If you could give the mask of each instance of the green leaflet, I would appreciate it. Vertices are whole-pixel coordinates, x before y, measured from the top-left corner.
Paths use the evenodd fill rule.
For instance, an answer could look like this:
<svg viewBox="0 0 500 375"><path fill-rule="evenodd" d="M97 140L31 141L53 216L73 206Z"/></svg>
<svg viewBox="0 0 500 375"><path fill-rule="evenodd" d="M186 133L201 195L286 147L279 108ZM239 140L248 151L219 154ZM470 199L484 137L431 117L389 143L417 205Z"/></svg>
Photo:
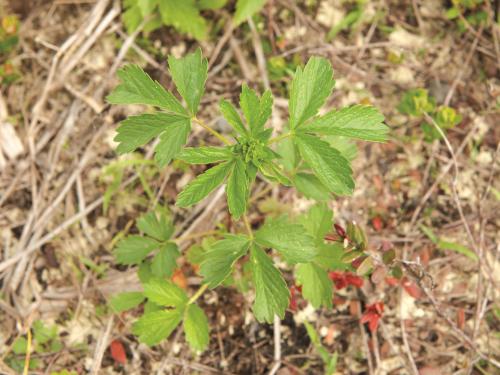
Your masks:
<svg viewBox="0 0 500 375"><path fill-rule="evenodd" d="M301 216L299 220L300 222L311 236L315 239L316 243L321 244L324 242L324 238L326 234L333 230L333 214L332 210L328 208L327 204L316 204L309 209L307 213Z"/></svg>
<svg viewBox="0 0 500 375"><path fill-rule="evenodd" d="M279 270L274 266L272 261L260 247L253 245L251 249L251 255L252 273L256 296L253 306L254 315L259 322L265 322L272 323L275 315L283 319L285 312L289 304L289 291L285 282Z"/></svg>
<svg viewBox="0 0 500 375"><path fill-rule="evenodd" d="M346 107L336 111L332 111L323 116L317 118L303 127L303 131L325 135L345 136L346 137L359 139L367 141L380 142L385 142L388 136L389 128L383 122L385 117L375 107L362 105L353 105L355 106Z"/></svg>
<svg viewBox="0 0 500 375"><path fill-rule="evenodd" d="M290 129L292 130L303 123L310 118L316 115L319 109L331 93L335 83L333 76L333 71L331 65L328 60L320 57L311 57L303 70L299 67L296 72L291 84L290 91L289 109L290 121Z"/></svg>
<svg viewBox="0 0 500 375"><path fill-rule="evenodd" d="M188 298L185 292L173 282L158 278L153 277L143 284L144 290L144 295L151 301L161 306L182 307L188 302Z"/></svg>
<svg viewBox="0 0 500 375"><path fill-rule="evenodd" d="M313 261L315 263L323 268L330 270L348 270L350 267L350 265L342 260L342 256L345 254L344 248L342 243L338 242L331 244L325 244L323 243L318 245L318 253Z"/></svg>
<svg viewBox="0 0 500 375"><path fill-rule="evenodd" d="M183 122L190 121L185 117L173 114L159 113L155 113L153 114L145 114L129 117L121 123L117 130L117 136L113 139L119 143L117 150L118 155L130 152L144 145L160 134L165 131L170 127Z"/></svg>
<svg viewBox="0 0 500 375"><path fill-rule="evenodd" d="M248 131L243 123L239 114L234 106L229 102L223 99L219 103L219 108L221 113L228 123L235 131L241 135L248 136Z"/></svg>
<svg viewBox="0 0 500 375"><path fill-rule="evenodd" d="M314 239L310 236L302 225L289 222L284 216L276 219L268 219L265 223L255 234L255 240L260 246L276 249L288 262L293 264L298 263L307 262L313 259L316 255L316 248L314 245Z"/></svg>
<svg viewBox="0 0 500 375"><path fill-rule="evenodd" d="M188 184L178 196L176 205L180 207L188 207L200 201L222 184L225 178L229 172L232 165L231 162L225 162L209 169Z"/></svg>
<svg viewBox="0 0 500 375"><path fill-rule="evenodd" d="M140 341L150 346L157 344L162 340L170 335L182 320L182 313L177 309L173 309L171 310L163 310L146 313L133 324L132 331L134 334L138 336Z"/></svg>
<svg viewBox="0 0 500 375"><path fill-rule="evenodd" d="M328 308L332 307L333 288L333 284L325 270L314 263L305 263L299 265L296 271L296 277L299 284L302 285L302 295L311 303L313 307L318 308L322 305Z"/></svg>
<svg viewBox="0 0 500 375"><path fill-rule="evenodd" d="M153 239L148 237L144 237L136 235L130 235L121 240L118 244L114 251L115 258L117 263L126 265L137 264L141 262L150 252L159 247L159 243Z"/></svg>
<svg viewBox="0 0 500 375"><path fill-rule="evenodd" d="M181 151L182 147L186 144L189 133L191 129L191 124L189 119L185 118L180 118L175 123L171 123L160 136L160 141L155 149L155 159L160 166L161 167L165 166Z"/></svg>
<svg viewBox="0 0 500 375"><path fill-rule="evenodd" d="M137 222L137 228L144 233L149 236L159 241L165 241L169 239L173 233L174 229L173 225L167 217L165 212L156 213L152 211L140 217L140 219Z"/></svg>
<svg viewBox="0 0 500 375"><path fill-rule="evenodd" d="M122 82L114 89L112 93L107 96L107 101L112 104L143 104L155 106L176 114L183 116L187 115L186 111L175 97L169 92L164 89L157 81L153 81L150 76L143 71L138 65L127 65L118 71L118 76Z"/></svg>
<svg viewBox="0 0 500 375"><path fill-rule="evenodd" d="M191 164L210 164L228 160L232 158L233 156L231 149L228 147L200 147L194 148L188 147L190 148L184 148L177 157L178 159Z"/></svg>
<svg viewBox="0 0 500 375"><path fill-rule="evenodd" d="M159 0L159 9L162 20L166 25L171 25L180 31L189 34L199 40L205 39L207 31L207 27L205 19L201 16L194 0Z"/></svg>
<svg viewBox="0 0 500 375"><path fill-rule="evenodd" d="M223 7L227 2L227 0L199 0L198 4L198 8L202 10L209 9L219 9Z"/></svg>
<svg viewBox="0 0 500 375"><path fill-rule="evenodd" d="M310 135L299 133L294 139L299 151L302 156L312 169L320 181L332 192L339 195L351 195L354 188L354 182L352 178L352 171L348 161L337 150L333 148L326 142L316 137Z"/></svg>
<svg viewBox="0 0 500 375"><path fill-rule="evenodd" d="M297 173L294 179L294 184L298 191L302 193L305 197L319 201L326 201L330 199L330 193L326 187L317 177L312 174L306 173Z"/></svg>
<svg viewBox="0 0 500 375"><path fill-rule="evenodd" d="M229 210L231 214L235 219L239 219L246 211L248 189L249 189L247 176L245 168L245 163L240 159L235 159L232 170L229 176L226 188L227 200Z"/></svg>
<svg viewBox="0 0 500 375"><path fill-rule="evenodd" d="M238 0L236 6L236 11L234 17L234 21L235 25L238 25L254 14L261 10L267 0Z"/></svg>
<svg viewBox="0 0 500 375"><path fill-rule="evenodd" d="M346 137L340 136L327 136L323 139L328 142L331 146L339 151L345 159L351 162L357 157L357 149L356 142Z"/></svg>
<svg viewBox="0 0 500 375"><path fill-rule="evenodd" d="M119 313L133 308L137 306L144 301L145 297L142 292L125 292L119 294L112 297L109 303L110 307L115 313Z"/></svg>
<svg viewBox="0 0 500 375"><path fill-rule="evenodd" d="M203 260L200 266L200 273L204 278L204 283L208 284L209 288L214 288L219 285L229 276L236 261L246 253L250 245L248 237L240 235L232 235L228 234L224 239L213 244L208 252L204 255Z"/></svg>
<svg viewBox="0 0 500 375"><path fill-rule="evenodd" d="M153 12L153 11L157 4L158 0L137 0L138 5L141 10L142 16L145 17Z"/></svg>
<svg viewBox="0 0 500 375"><path fill-rule="evenodd" d="M271 93L268 89L260 99L257 93L245 84L243 84L240 96L240 105L252 135L256 136L264 130L264 125L270 116L272 111L273 98Z"/></svg>
<svg viewBox="0 0 500 375"><path fill-rule="evenodd" d="M158 277L170 277L175 269L177 268L177 264L176 260L180 255L179 249L175 243L171 242L168 242L160 248L158 252L153 258L151 264L151 269L153 274Z"/></svg>
<svg viewBox="0 0 500 375"><path fill-rule="evenodd" d="M190 304L187 308L185 313L183 325L184 331L188 342L191 348L197 351L202 351L206 349L208 345L209 341L209 329L208 320L204 312L201 308L194 304Z"/></svg>
<svg viewBox="0 0 500 375"><path fill-rule="evenodd" d="M208 63L207 59L202 57L201 49L199 47L195 52L178 59L171 55L168 58L169 69L177 89L186 102L189 109L192 115L196 115L200 101L205 89L205 84L208 73Z"/></svg>

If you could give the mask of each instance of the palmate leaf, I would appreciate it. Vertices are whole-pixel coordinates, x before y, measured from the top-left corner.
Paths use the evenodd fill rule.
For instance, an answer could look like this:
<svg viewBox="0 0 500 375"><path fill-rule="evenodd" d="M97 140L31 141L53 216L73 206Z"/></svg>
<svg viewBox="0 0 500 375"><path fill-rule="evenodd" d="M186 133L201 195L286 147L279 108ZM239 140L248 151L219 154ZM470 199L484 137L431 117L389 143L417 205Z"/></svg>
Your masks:
<svg viewBox="0 0 500 375"><path fill-rule="evenodd" d="M211 168L206 171L197 177L185 187L183 191L177 197L176 205L180 207L188 207L200 201L204 198L224 182L224 180L231 170L232 163L228 161Z"/></svg>
<svg viewBox="0 0 500 375"><path fill-rule="evenodd" d="M326 142L316 137L306 134L298 133L294 139L300 153L304 159L309 165L318 179L327 187L329 191L339 195L351 195L354 188L354 182L352 176L352 171L348 161L337 150L333 148Z"/></svg>
<svg viewBox="0 0 500 375"><path fill-rule="evenodd" d="M252 273L256 296L253 306L253 311L256 318L259 322L266 322L271 323L276 315L282 319L284 318L285 312L289 304L289 299L290 295L286 284L279 270L274 266L272 261L260 247L253 245L251 249L251 255Z"/></svg>
<svg viewBox="0 0 500 375"><path fill-rule="evenodd" d="M140 231L153 238L159 241L165 241L169 239L174 231L174 227L171 222L167 218L165 212L156 212L152 211L140 217L137 223L137 227Z"/></svg>
<svg viewBox="0 0 500 375"><path fill-rule="evenodd" d="M170 335L182 320L182 315L179 309L172 309L170 310L163 310L146 313L133 324L132 331L134 334L138 336L140 341L150 346L157 344L162 340Z"/></svg>
<svg viewBox="0 0 500 375"><path fill-rule="evenodd" d="M311 303L313 307L318 308L322 305L328 308L332 307L333 285L326 271L315 263L308 263L300 264L297 269L296 274L297 281L302 287L302 295Z"/></svg>
<svg viewBox="0 0 500 375"><path fill-rule="evenodd" d="M197 8L195 0L161 0L159 3L159 9L162 20L164 24L173 26L180 31L188 34L199 40L205 39L207 31L207 25L205 19L201 16L198 8Z"/></svg>
<svg viewBox="0 0 500 375"><path fill-rule="evenodd" d="M204 282L208 284L209 288L214 288L219 285L230 275L234 263L246 253L250 245L248 237L241 235L228 235L222 240L217 242L211 246L209 251L204 255L203 260L200 266L200 273L204 278Z"/></svg>
<svg viewBox="0 0 500 375"><path fill-rule="evenodd" d="M152 80L150 76L143 71L138 65L127 65L118 71L118 76L122 82L114 89L112 93L107 96L107 101L112 104L143 104L155 106L167 111L183 116L187 115L186 111L175 97L171 93L167 91L156 81Z"/></svg>
<svg viewBox="0 0 500 375"><path fill-rule="evenodd" d="M235 219L239 219L246 211L248 191L248 180L246 172L245 163L240 159L236 159L233 163L233 167L228 179L226 190L228 207L231 214Z"/></svg>
<svg viewBox="0 0 500 375"><path fill-rule="evenodd" d="M191 164L210 164L228 160L234 157L230 148L231 147L201 147L193 148L189 147L183 149L176 159L178 159Z"/></svg>
<svg viewBox="0 0 500 375"><path fill-rule="evenodd" d="M207 348L209 341L209 329L208 320L203 310L195 304L190 304L186 310L184 318L183 326L187 341L192 349L196 351L202 351Z"/></svg>
<svg viewBox="0 0 500 375"><path fill-rule="evenodd" d="M158 252L153 258L151 262L151 269L153 274L158 277L170 277L174 271L177 267L176 259L180 256L179 250L176 244L172 242L167 242L160 248Z"/></svg>
<svg viewBox="0 0 500 375"><path fill-rule="evenodd" d="M255 239L258 244L264 247L272 248L278 251L284 257L286 261L293 264L296 263L307 262L313 259L316 255L316 248L314 245L314 239L310 236L302 225L289 222L284 216L276 219L268 219L265 223L255 234Z"/></svg>
<svg viewBox="0 0 500 375"><path fill-rule="evenodd" d="M205 89L205 84L208 73L208 63L207 59L202 57L201 49L199 47L195 52L178 59L171 55L168 58L169 69L177 89L186 102L189 109L192 115L196 115L200 101Z"/></svg>
<svg viewBox="0 0 500 375"><path fill-rule="evenodd" d="M333 72L330 62L324 58L318 57L313 57L309 59L303 71L299 66L292 81L290 89L289 111L290 121L290 129L294 129L310 118L316 115L319 109L331 93L335 83L333 76Z"/></svg>
<svg viewBox="0 0 500 375"><path fill-rule="evenodd" d="M375 107L362 105L353 105L355 106L346 107L336 111L332 111L323 116L314 119L311 123L304 125L303 130L309 132L324 135L330 135L341 136L375 142L385 142L388 136L389 128L383 122L385 117Z"/></svg>

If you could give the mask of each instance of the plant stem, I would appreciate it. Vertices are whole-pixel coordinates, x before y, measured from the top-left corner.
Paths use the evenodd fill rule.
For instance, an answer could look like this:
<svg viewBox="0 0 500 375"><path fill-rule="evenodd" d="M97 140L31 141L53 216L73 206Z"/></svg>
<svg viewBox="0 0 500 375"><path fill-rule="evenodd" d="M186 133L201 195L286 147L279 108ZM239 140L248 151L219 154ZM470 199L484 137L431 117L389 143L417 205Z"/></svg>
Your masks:
<svg viewBox="0 0 500 375"><path fill-rule="evenodd" d="M278 142L291 136L292 135L293 135L290 131L289 133L281 134L281 135L276 137L269 140L268 144L270 144Z"/></svg>
<svg viewBox="0 0 500 375"><path fill-rule="evenodd" d="M252 238L253 240L253 232L250 223L246 214L244 214L242 218L249 236L251 240Z"/></svg>
<svg viewBox="0 0 500 375"><path fill-rule="evenodd" d="M203 284L190 299L189 298L188 304L193 304L204 292L208 287L208 284Z"/></svg>
<svg viewBox="0 0 500 375"><path fill-rule="evenodd" d="M27 332L27 337L26 354L23 372L23 375L28 375L29 371L30 360L31 348L32 340L31 329L29 326Z"/></svg>
<svg viewBox="0 0 500 375"><path fill-rule="evenodd" d="M221 134L215 130L211 128L202 121L197 118L198 117L193 117L192 121L193 120L196 123L201 126L225 144L230 146L231 144L231 142Z"/></svg>

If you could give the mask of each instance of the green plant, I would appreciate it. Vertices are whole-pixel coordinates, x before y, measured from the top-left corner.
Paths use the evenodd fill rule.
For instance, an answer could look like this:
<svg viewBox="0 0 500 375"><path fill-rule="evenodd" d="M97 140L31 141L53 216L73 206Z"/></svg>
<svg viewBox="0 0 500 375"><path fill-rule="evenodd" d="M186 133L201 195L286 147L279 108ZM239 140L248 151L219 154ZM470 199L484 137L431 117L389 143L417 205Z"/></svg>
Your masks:
<svg viewBox="0 0 500 375"><path fill-rule="evenodd" d="M179 31L189 35L198 40L202 40L206 38L209 28L207 20L202 16L201 12L219 9L226 5L227 0L185 0L181 1L175 0L123 0L124 6L123 21L129 32L136 30L142 22L146 22L144 26L144 32L152 31L162 26L172 26ZM260 10L264 5L267 0L237 0L233 22L237 25Z"/></svg>
<svg viewBox="0 0 500 375"><path fill-rule="evenodd" d="M18 45L19 40L18 36L19 20L16 15L7 15L2 17L0 31L0 83L7 85L17 80L20 76L19 72L11 62L9 57Z"/></svg>
<svg viewBox="0 0 500 375"><path fill-rule="evenodd" d="M218 231L207 234L212 239L190 252L188 257L200 265L196 267L204 282L192 296L168 279L176 265L179 254L176 244L181 238L172 238L173 227L166 213L150 212L138 220L137 228L141 234L128 235L118 243L115 252L118 264L137 265L144 292L123 293L112 299L111 306L118 312L132 308L147 300L143 315L133 324L133 332L145 343L152 345L167 337L182 321L187 340L194 350L204 350L208 344L209 331L208 320L196 301L205 290L215 288L231 279L234 269L241 269L241 277L233 279L235 284L245 284L249 273L255 292L253 312L258 322L272 322L275 316L283 318L290 301L290 293L283 274L276 266L269 250L273 248L286 263L296 268L296 276L306 298L315 306L331 306L332 284L327 272L336 269L354 269L350 263L355 259L362 261L357 272L364 274L369 272L371 264L365 254L366 238L358 226L350 224L347 229L348 241L325 243L325 237L333 228L333 214L325 203L317 203L305 214L295 218L289 215L267 217L260 227L254 228L247 215L252 195L252 187L257 177L265 182L296 188L322 200L353 193L354 185L349 157L352 153L352 145L345 142L345 138L382 142L387 139L389 128L383 123L384 117L372 106L356 105L330 111L319 117L318 112L330 95L335 84L331 64L324 58L312 57L303 68L298 67L290 84L289 119L287 127L273 137L274 128L265 127L272 113L273 97L269 90L261 96L244 84L240 96L240 112L230 101L220 100L219 109L232 128L230 135L221 134L206 124L197 116L207 77L207 61L198 50L179 59L170 56L168 60L170 74L184 104L171 92L167 91L137 66L127 66L118 72L121 82L106 99L113 104L143 104L157 109L125 119L117 130L117 152L121 154L131 152L158 137L159 141L155 149L155 160L163 168L175 159L194 165L212 165L188 184L178 195L176 203L178 207L188 208L199 202L224 183L228 209L232 218L239 221L232 234L222 227ZM203 127L221 146L185 147L193 125Z"/></svg>
<svg viewBox="0 0 500 375"><path fill-rule="evenodd" d="M58 352L62 349L63 345L59 338L57 325L47 326L40 320L36 320L31 327L33 334L33 352L39 354L50 353L54 353ZM11 348L12 353L7 356L6 361L11 368L21 373L25 364L25 359L28 348L28 340L24 337L20 335L13 343ZM29 369L35 369L39 367L40 361L35 358L31 358L29 365Z"/></svg>
<svg viewBox="0 0 500 375"><path fill-rule="evenodd" d="M325 370L325 375L332 375L336 373L338 354L337 352L330 354L326 348L322 345L321 340L317 332L312 324L306 321L304 324L306 328L307 333L313 345L320 356L324 364Z"/></svg>
<svg viewBox="0 0 500 375"><path fill-rule="evenodd" d="M467 30L467 24L474 27L479 26L488 22L488 14L484 7L486 0L451 0L451 7L446 10L446 17L451 20L455 20L459 31L461 34Z"/></svg>
<svg viewBox="0 0 500 375"><path fill-rule="evenodd" d="M437 106L434 97L430 96L426 89L418 88L407 91L403 96L398 106L398 110L402 113L415 118L421 119L425 114L429 115L444 132L449 129L452 129L462 121L462 116L457 113L455 109L447 106ZM428 143L438 139L441 139L441 135L437 129L426 121L422 121L421 127L424 134L424 138Z"/></svg>

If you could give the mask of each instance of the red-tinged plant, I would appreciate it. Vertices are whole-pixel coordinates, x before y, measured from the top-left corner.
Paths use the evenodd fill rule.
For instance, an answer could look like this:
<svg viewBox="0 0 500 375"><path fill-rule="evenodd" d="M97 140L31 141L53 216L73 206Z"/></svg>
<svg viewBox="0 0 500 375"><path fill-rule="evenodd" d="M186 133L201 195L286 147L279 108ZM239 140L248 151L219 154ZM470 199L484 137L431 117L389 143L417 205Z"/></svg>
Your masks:
<svg viewBox="0 0 500 375"><path fill-rule="evenodd" d="M300 294L302 290L301 286L293 285L289 288L290 290L290 298L289 309L294 312L296 312L298 308L297 298Z"/></svg>
<svg viewBox="0 0 500 375"><path fill-rule="evenodd" d="M404 290L412 297L416 299L420 298L422 294L420 287L406 277L401 278L401 284Z"/></svg>
<svg viewBox="0 0 500 375"><path fill-rule="evenodd" d="M376 231L378 232L382 230L383 228L383 222L380 216L376 216L372 218L372 225L375 230Z"/></svg>
<svg viewBox="0 0 500 375"><path fill-rule="evenodd" d="M386 277L385 280L386 283L391 286L396 286L401 285L405 291L407 293L412 297L416 299L417 299L421 298L422 294L422 292L419 286L414 282L405 277L398 279L394 277Z"/></svg>
<svg viewBox="0 0 500 375"><path fill-rule="evenodd" d="M334 224L334 228L335 228L337 234L342 238L346 238L346 232L344 228L337 224Z"/></svg>
<svg viewBox="0 0 500 375"><path fill-rule="evenodd" d="M379 321L382 316L384 308L383 302L379 301L367 306L365 312L360 320L362 324L368 323L368 327L372 333L376 331Z"/></svg>
<svg viewBox="0 0 500 375"><path fill-rule="evenodd" d="M394 277L386 277L385 280L386 283L391 286L395 286L399 285L400 280Z"/></svg>
<svg viewBox="0 0 500 375"><path fill-rule="evenodd" d="M347 272L331 271L329 273L329 277L334 283L337 290L342 289L350 285L360 288L363 286L364 280L360 277L351 273L352 272Z"/></svg>
<svg viewBox="0 0 500 375"><path fill-rule="evenodd" d="M122 364L126 364L127 359L126 356L125 350L123 344L118 340L113 340L110 345L110 349L111 355L115 362Z"/></svg>

